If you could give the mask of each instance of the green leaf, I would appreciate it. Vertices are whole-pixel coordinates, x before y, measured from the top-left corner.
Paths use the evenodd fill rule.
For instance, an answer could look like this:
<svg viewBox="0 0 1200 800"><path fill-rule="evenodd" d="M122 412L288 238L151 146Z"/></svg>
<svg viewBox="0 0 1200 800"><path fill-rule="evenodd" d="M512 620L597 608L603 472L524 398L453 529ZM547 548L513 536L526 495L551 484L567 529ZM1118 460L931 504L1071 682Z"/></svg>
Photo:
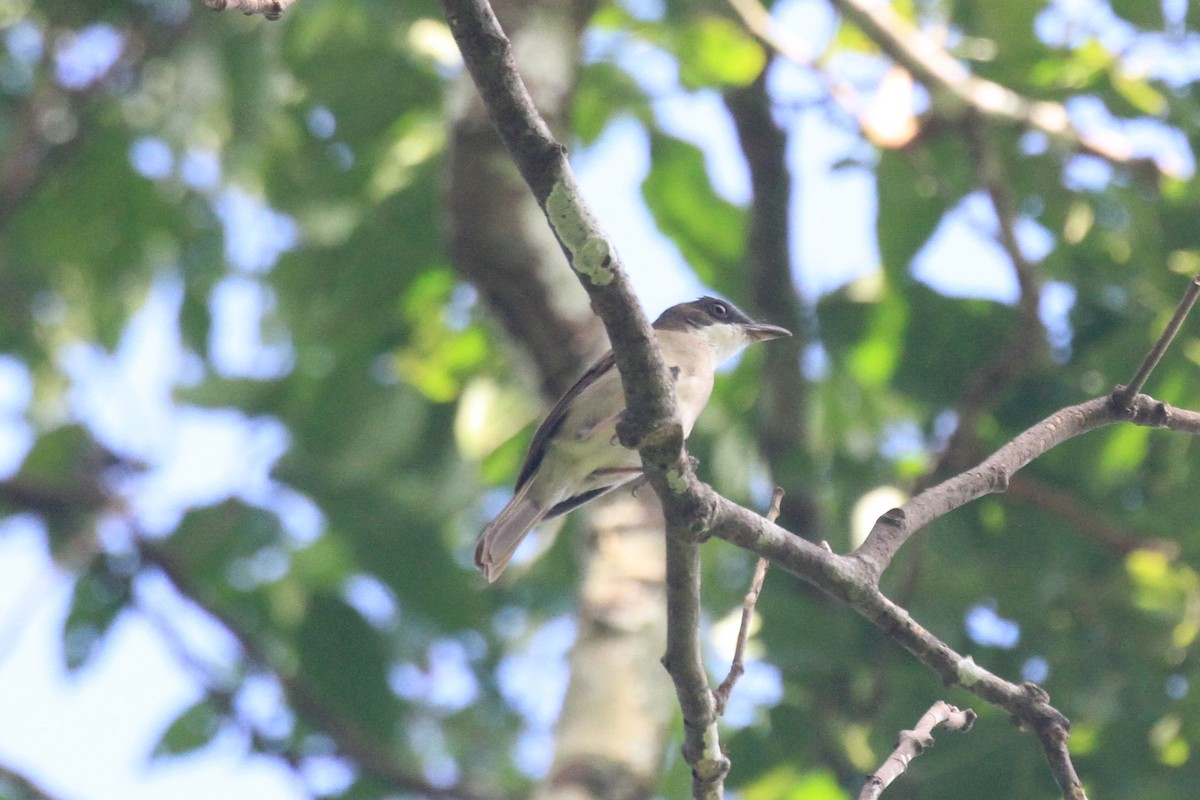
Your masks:
<svg viewBox="0 0 1200 800"><path fill-rule="evenodd" d="M909 395L936 405L955 402L964 390L963 379L996 357L1010 338L1015 322L1015 315L1011 306L992 301L949 298L922 284L910 284L903 291L908 311L907 324L902 332L903 354L896 371L895 387Z"/></svg>
<svg viewBox="0 0 1200 800"><path fill-rule="evenodd" d="M835 777L827 771L800 772L791 766L781 766L764 775L753 784L745 788L742 793L745 800L848 800L849 795L840 788Z"/></svg>
<svg viewBox="0 0 1200 800"><path fill-rule="evenodd" d="M355 720L381 742L391 741L397 720L396 701L389 688L387 678L389 662L380 635L354 609L338 598L327 594L318 593L311 596L308 612L297 633L297 649L302 669L317 691L337 712Z"/></svg>
<svg viewBox="0 0 1200 800"><path fill-rule="evenodd" d="M89 569L80 575L74 586L70 605L62 630L64 663L67 669L72 672L79 670L99 651L105 637L120 614L130 602L131 588L129 577L116 572L113 567L120 569L126 566L102 557L95 560Z"/></svg>
<svg viewBox="0 0 1200 800"><path fill-rule="evenodd" d="M1145 30L1161 30L1165 24L1162 3L1158 2L1146 2L1142 0L1110 0L1110 6L1117 15ZM1189 8L1194 4L1188 3Z"/></svg>
<svg viewBox="0 0 1200 800"><path fill-rule="evenodd" d="M161 759L184 755L206 747L219 732L224 721L223 717L207 698L202 698L179 715L161 735L151 754L152 759Z"/></svg>
<svg viewBox="0 0 1200 800"><path fill-rule="evenodd" d="M1166 97L1146 80L1142 78L1136 78L1121 74L1118 70L1113 72L1112 83L1119 95L1135 109L1140 112L1149 115L1156 116L1164 114L1167 110L1168 106Z"/></svg>
<svg viewBox="0 0 1200 800"><path fill-rule="evenodd" d="M737 295L742 282L739 266L743 255L746 224L745 210L717 196L709 179L702 151L694 145L656 132L651 139L651 169L642 185L643 194L660 230L678 246L684 258L704 283L726 294Z"/></svg>
<svg viewBox="0 0 1200 800"><path fill-rule="evenodd" d="M189 511L164 546L174 561L197 580L210 584L224 584L228 566L233 561L251 556L263 549L283 542L284 535L278 517L271 512L231 499L216 505Z"/></svg>
<svg viewBox="0 0 1200 800"><path fill-rule="evenodd" d="M894 279L906 275L911 261L926 243L951 205L942 194L936 174L918 168L914 157L906 152L884 150L876 170L878 205L876 228L883 267L889 278Z"/></svg>
<svg viewBox="0 0 1200 800"><path fill-rule="evenodd" d="M52 554L69 562L79 542L91 535L96 516L109 498L103 484L106 471L117 463L117 458L99 443L83 425L64 425L40 435L22 463L17 478L17 490L10 499L11 510L26 510L38 513L45 522Z"/></svg>
<svg viewBox="0 0 1200 800"><path fill-rule="evenodd" d="M895 373L903 347L905 331L909 316L907 304L898 292L889 292L874 308L865 338L854 348L848 363L849 370L859 382L868 387L879 387L885 385Z"/></svg>
<svg viewBox="0 0 1200 800"><path fill-rule="evenodd" d="M696 89L712 86L723 87L744 87L756 79L766 64L766 55L762 46L741 26L726 18L709 14L703 14L691 19L679 35L674 49L679 59L680 79L685 88Z"/></svg>
<svg viewBox="0 0 1200 800"><path fill-rule="evenodd" d="M652 116L646 95L627 72L616 65L601 61L584 66L572 103L572 131L583 145L592 144L600 135L609 122L619 115L631 113L644 124L649 124Z"/></svg>
<svg viewBox="0 0 1200 800"><path fill-rule="evenodd" d="M1114 483L1126 478L1139 468L1146 457L1149 445L1150 429L1142 426L1126 425L1117 428L1110 433L1097 465L1099 477L1106 483Z"/></svg>

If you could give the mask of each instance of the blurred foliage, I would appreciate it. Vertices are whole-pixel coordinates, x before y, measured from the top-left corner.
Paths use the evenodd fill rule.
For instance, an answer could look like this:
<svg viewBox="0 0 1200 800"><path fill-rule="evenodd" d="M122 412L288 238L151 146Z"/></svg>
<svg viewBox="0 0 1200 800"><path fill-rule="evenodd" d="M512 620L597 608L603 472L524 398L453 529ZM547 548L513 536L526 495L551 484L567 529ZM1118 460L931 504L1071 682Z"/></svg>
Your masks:
<svg viewBox="0 0 1200 800"><path fill-rule="evenodd" d="M306 681L326 707L413 770L474 786L526 790L517 739L537 722L502 676L575 601L571 546L560 543L517 583L487 592L469 566L473 537L519 466L534 400L521 392L523 371L441 248L445 112L456 72L432 1L303 0L274 25L179 0L31 1L0 5L0 355L32 386L21 422L35 434L23 468L5 482L4 514L38 508L54 555L77 571L63 638L67 667L83 671L154 566L140 561L129 537L152 535L203 602L254 640L270 664L229 664L148 750L163 758L203 748L227 724L251 729L248 746L270 753L326 753L321 719L242 720L237 696L264 667ZM1070 442L1029 466L1026 475L1066 502L1053 509L1009 497L987 498L941 520L907 546L885 578L885 589L947 643L1011 680L1038 680L1073 722L1072 752L1088 786L1104 798L1179 798L1195 791L1200 742L1200 576L1200 447L1184 436L1119 425ZM1197 3L959 1L896 5L919 26L947 32L946 45L978 73L1037 99L1066 102L1088 130L1109 128L1170 169L1157 180L1125 172L1026 131L988 130L1025 228L1046 244L1037 275L1066 299L1049 342L979 409L976 458L1059 407L1104 393L1131 375L1200 262L1199 191L1188 170L1200 135ZM935 464L968 381L998 356L1023 323L1012 303L950 296L914 277L914 262L968 199L983 199L962 131L934 116L904 149L875 152L859 135L853 112L829 100L823 82L774 67L775 116L802 149L814 114L851 141L824 166L867 177L877 192L877 264L863 264L860 280L802 301L811 316L805 446L816 469L809 488L834 549L849 548L848 519L863 494L884 484L905 487ZM969 735L948 734L888 792L892 798L1053 797L1056 790L1032 738L964 691L947 690L872 627L781 573L771 573L761 602L757 657L778 670L782 690L727 737L734 786L749 800L851 797L904 729L939 697L982 714ZM595 14L574 107L573 147L594 143L617 118L642 128L652 164L641 188L650 215L704 283L748 306L747 208L714 188L711 158L660 110L665 94L711 94L752 83L771 57L722 4L606 2ZM108 391L109 412L84 404L72 353L116 361L152 299L170 304L174 330L140 333L181 343L177 362L161 366L175 410L224 408L286 430L286 452L274 463L272 492L246 491L147 519L140 511L154 482L108 473L114 461L156 472L174 445L148 450L127 433L146 410L132 391ZM753 443L762 359L750 352L720 383L691 443L705 477L739 502L763 506L772 480ZM869 100L886 64L860 33L835 23L818 46L818 69L850 81ZM1200 339L1189 325L1157 371L1148 391L1179 406L1200 407ZM740 604L752 560L721 542L706 544L706 606L715 618ZM229 356L224 305L232 294L252 298L250 359ZM1150 534L1178 545L1177 559L1145 548L1118 554L1092 533L1099 518L1133 541ZM1020 627L1016 639L997 643L966 624L977 610ZM389 792L359 769L344 796L381 797ZM684 792L687 772L668 754L664 794ZM136 422L114 429L105 413ZM123 501L97 503L100 487Z"/></svg>

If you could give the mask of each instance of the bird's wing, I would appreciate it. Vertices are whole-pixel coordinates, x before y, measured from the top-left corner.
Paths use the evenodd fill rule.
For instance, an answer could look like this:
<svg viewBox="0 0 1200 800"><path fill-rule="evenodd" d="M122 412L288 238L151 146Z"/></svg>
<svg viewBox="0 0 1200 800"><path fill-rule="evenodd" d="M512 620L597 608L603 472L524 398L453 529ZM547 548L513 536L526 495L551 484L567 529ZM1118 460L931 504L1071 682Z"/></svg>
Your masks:
<svg viewBox="0 0 1200 800"><path fill-rule="evenodd" d="M572 403L584 390L606 373L615 368L615 357L611 350L604 355L575 382L557 402L535 432L531 440L525 461L519 474L516 486L517 492L523 487L544 458L549 441L565 420Z"/></svg>

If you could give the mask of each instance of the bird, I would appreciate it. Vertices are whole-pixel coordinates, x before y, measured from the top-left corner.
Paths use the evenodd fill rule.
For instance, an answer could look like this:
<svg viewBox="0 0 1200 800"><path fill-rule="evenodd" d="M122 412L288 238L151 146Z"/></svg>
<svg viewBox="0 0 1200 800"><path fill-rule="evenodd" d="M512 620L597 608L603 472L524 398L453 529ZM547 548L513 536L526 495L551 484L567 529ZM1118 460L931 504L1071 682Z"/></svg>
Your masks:
<svg viewBox="0 0 1200 800"><path fill-rule="evenodd" d="M564 514L643 476L639 453L618 443L615 427L625 409L625 395L611 349L578 379L557 402L533 434L510 501L480 533L475 551L474 562L490 584L502 574L519 543L539 523ZM790 336L792 332L778 326L756 322L728 301L708 296L667 308L653 324L657 343L672 377L679 418L686 439L711 395L716 367L751 343Z"/></svg>

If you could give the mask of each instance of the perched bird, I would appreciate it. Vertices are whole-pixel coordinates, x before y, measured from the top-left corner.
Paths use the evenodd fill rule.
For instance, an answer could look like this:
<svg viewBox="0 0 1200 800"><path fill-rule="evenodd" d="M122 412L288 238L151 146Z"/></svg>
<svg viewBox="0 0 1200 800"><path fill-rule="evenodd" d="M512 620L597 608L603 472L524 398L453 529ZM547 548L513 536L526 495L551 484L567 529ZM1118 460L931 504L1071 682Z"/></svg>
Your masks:
<svg viewBox="0 0 1200 800"><path fill-rule="evenodd" d="M625 397L613 354L610 350L565 393L534 433L511 500L479 536L474 560L489 582L496 581L525 535L543 520L562 515L595 498L632 481L643 473L639 453L623 447L616 438L616 424L625 408ZM707 296L666 309L653 325L660 350L673 377L676 402L685 438L711 395L716 367L751 343L792 335L782 327L757 323L729 302Z"/></svg>

